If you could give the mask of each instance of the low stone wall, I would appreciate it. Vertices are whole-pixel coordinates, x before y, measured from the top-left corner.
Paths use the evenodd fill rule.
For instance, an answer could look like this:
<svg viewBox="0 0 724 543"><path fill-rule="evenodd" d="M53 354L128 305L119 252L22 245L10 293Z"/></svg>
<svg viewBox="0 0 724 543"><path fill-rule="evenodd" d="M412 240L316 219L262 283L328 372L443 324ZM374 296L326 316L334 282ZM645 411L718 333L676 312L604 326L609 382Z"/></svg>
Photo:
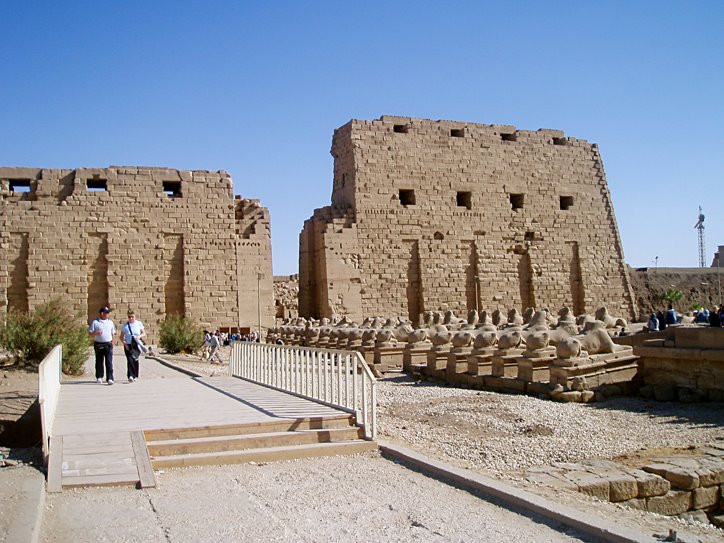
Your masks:
<svg viewBox="0 0 724 543"><path fill-rule="evenodd" d="M529 469L525 477L532 482L582 492L602 500L619 503L634 508L669 516L679 515L685 517L692 516L701 522L710 522L720 528L724 527L724 444L714 444L681 456L666 456L652 459L639 465L627 465L607 460L593 460L576 463L556 463L550 466L541 466Z"/></svg>
<svg viewBox="0 0 724 543"><path fill-rule="evenodd" d="M654 339L646 341L641 346L634 346L634 353L639 356L640 373L644 384L640 394L663 401L724 401L724 329L704 327L671 327L666 330L664 339Z"/></svg>

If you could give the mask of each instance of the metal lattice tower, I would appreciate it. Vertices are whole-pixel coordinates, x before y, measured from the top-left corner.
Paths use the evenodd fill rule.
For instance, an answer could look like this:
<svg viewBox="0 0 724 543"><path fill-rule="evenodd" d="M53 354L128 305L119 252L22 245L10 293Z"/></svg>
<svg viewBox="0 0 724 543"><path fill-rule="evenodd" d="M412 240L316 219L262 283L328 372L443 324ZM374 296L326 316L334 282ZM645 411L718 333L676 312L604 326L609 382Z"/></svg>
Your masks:
<svg viewBox="0 0 724 543"><path fill-rule="evenodd" d="M702 268L706 267L705 264L705 232L704 221L705 217L702 211L701 205L699 207L699 211L698 220L694 227L694 228L698 230L698 241L699 263L699 267Z"/></svg>

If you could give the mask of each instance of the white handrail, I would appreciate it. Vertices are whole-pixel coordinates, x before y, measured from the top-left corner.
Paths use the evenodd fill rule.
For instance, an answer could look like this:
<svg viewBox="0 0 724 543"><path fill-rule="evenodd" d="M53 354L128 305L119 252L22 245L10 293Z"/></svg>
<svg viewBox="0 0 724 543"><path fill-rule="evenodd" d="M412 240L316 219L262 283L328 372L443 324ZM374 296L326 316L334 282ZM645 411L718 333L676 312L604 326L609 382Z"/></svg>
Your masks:
<svg viewBox="0 0 724 543"><path fill-rule="evenodd" d="M376 380L367 364L359 352L246 342L235 342L232 347L229 369L231 375L318 402L354 414L357 422L364 430L366 439L374 440L376 436Z"/></svg>
<svg viewBox="0 0 724 543"><path fill-rule="evenodd" d="M42 434L42 447L45 463L48 459L50 443L50 434L57 407L58 399L60 388L60 381L62 358L62 345L56 345L44 359L39 366L38 373L39 384L38 395L38 401L40 409Z"/></svg>

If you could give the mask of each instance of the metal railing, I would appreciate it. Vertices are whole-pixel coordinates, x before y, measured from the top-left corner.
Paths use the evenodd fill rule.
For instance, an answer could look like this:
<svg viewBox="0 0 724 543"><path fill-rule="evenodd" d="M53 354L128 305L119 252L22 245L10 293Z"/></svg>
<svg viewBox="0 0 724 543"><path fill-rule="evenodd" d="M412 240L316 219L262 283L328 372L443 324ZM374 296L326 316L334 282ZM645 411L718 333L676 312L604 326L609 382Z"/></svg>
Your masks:
<svg viewBox="0 0 724 543"><path fill-rule="evenodd" d="M62 359L62 345L56 345L40 364L38 373L39 383L38 401L40 409L41 418L42 440L42 447L45 463L47 464L50 446L50 435L56 411L60 389L60 382Z"/></svg>
<svg viewBox="0 0 724 543"><path fill-rule="evenodd" d="M234 342L229 365L231 375L315 401L354 414L357 422L364 430L366 439L374 440L376 436L376 379L359 352L245 342Z"/></svg>

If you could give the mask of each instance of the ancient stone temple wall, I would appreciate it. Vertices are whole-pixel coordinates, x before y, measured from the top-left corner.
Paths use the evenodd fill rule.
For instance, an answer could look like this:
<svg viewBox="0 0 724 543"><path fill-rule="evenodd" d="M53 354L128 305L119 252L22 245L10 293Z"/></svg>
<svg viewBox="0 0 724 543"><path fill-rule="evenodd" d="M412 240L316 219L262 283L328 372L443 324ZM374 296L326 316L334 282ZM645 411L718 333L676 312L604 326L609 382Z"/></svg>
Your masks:
<svg viewBox="0 0 724 543"><path fill-rule="evenodd" d="M112 167L104 169L57 170L30 168L0 168L0 203L2 211L0 241L0 315L4 318L9 310L27 311L54 297L62 297L81 320L94 319L100 306L108 305L115 310L111 317L118 323L124 322L127 309L132 306L147 326L151 341L158 338L158 324L167 314L181 314L210 327L247 327L252 329L273 324L273 291L269 213L258 201L232 197L232 180L226 172L194 171L140 167Z"/></svg>
<svg viewBox="0 0 724 543"><path fill-rule="evenodd" d="M386 116L374 121L353 120L335 131L332 148L335 163L331 206L319 209L306 221L300 237L300 315L319 317L342 313L355 317L395 314L415 320L425 310L451 309L462 315L468 310L569 306L577 315L606 304L613 313L632 316L635 310L621 243L598 147L555 130L521 131L514 127Z"/></svg>

